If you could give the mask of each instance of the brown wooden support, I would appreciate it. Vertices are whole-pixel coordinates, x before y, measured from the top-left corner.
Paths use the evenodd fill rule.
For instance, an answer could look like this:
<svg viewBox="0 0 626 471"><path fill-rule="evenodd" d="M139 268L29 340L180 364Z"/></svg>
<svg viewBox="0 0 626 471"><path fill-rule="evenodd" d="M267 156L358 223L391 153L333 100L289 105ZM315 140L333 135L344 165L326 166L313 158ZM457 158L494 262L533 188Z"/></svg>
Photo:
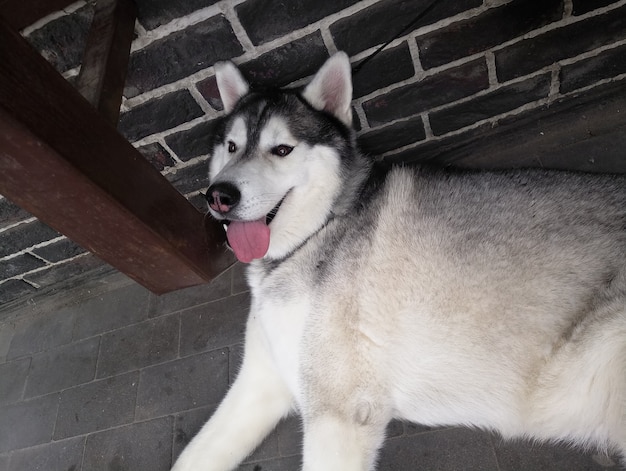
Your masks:
<svg viewBox="0 0 626 471"><path fill-rule="evenodd" d="M206 282L227 268L235 259L223 248L224 234L219 225L199 212L155 169L122 136L13 29L0 19L0 192L43 221L154 292L161 293Z"/></svg>
<svg viewBox="0 0 626 471"><path fill-rule="evenodd" d="M95 108L113 124L117 125L130 52L130 46L133 38L136 15L136 8L132 0L98 0L95 10L77 83L77 89Z"/></svg>

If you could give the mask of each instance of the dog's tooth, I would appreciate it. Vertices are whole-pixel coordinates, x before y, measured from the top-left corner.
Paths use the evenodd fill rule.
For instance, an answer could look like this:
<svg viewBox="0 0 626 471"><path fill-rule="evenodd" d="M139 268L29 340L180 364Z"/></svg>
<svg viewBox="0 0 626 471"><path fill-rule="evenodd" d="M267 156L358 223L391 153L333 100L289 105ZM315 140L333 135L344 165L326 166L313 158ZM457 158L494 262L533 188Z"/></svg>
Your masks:
<svg viewBox="0 0 626 471"><path fill-rule="evenodd" d="M222 225L225 231L229 230L228 229L228 225L224 223Z"/></svg>

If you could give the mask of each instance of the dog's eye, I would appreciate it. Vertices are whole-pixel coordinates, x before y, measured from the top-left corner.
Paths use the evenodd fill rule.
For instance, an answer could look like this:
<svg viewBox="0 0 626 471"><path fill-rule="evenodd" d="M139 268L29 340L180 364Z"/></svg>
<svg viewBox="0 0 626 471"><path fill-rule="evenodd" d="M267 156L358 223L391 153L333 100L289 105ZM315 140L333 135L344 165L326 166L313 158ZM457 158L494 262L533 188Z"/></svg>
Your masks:
<svg viewBox="0 0 626 471"><path fill-rule="evenodd" d="M234 153L237 149L237 147L235 143L231 141L229 141L228 144L228 152L230 153Z"/></svg>
<svg viewBox="0 0 626 471"><path fill-rule="evenodd" d="M293 149L293 147L286 145L279 145L271 149L272 154L280 157L284 157L291 153Z"/></svg>

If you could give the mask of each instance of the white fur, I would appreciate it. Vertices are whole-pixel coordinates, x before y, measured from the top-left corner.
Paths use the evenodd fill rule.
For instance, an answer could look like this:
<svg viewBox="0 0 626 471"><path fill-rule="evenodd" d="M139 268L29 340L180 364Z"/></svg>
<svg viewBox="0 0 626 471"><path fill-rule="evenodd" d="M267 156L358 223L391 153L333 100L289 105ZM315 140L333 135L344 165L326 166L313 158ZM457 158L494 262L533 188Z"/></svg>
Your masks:
<svg viewBox="0 0 626 471"><path fill-rule="evenodd" d="M616 218L626 218L620 203L597 202L580 183L580 176L553 177L554 190L539 178L536 189L529 173L525 189L515 192L504 177L491 173L476 186L446 188L455 177L442 178L434 190L418 171L397 168L389 173L380 194L357 216L356 211L327 219L346 194L347 175L334 148L297 141L287 120L274 116L263 130L252 155L243 156L247 138L244 120L235 120L227 138L243 149L232 155L218 145L211 166L211 179L235 183L243 196L234 211L237 218L257 220L286 197L272 223L270 249L264 260L255 260L247 270L252 297L243 365L235 383L217 411L188 446L174 466L173 471L228 471L236 467L288 412L295 410L302 416L304 430L303 471L374 471L387 424L395 418L431 425L467 425L499 431L504 437L522 436L616 450L626 455L626 271L624 234L603 230ZM315 106L346 122L347 56L334 56L319 72L303 95ZM579 225L569 211L581 201L594 206L591 222ZM283 143L294 147L288 158L273 156L270 149ZM228 72L235 85L223 84L228 93L244 90L238 75ZM272 261L292 254L272 268Z"/></svg>

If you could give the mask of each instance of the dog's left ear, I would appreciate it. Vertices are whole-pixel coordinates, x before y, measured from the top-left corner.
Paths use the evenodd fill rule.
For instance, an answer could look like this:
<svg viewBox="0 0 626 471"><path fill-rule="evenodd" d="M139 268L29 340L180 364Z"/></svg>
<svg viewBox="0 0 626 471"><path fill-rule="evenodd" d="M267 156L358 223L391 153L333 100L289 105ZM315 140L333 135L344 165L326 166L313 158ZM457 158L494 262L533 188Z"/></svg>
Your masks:
<svg viewBox="0 0 626 471"><path fill-rule="evenodd" d="M328 59L303 91L302 95L314 108L329 112L340 120L349 127L352 125L352 113L351 109L352 91L351 69L349 59L346 53L342 52L338 52Z"/></svg>
<svg viewBox="0 0 626 471"><path fill-rule="evenodd" d="M247 94L249 90L249 85L235 65L231 62L219 62L214 65L217 84L221 99L226 113L230 113L241 97Z"/></svg>

